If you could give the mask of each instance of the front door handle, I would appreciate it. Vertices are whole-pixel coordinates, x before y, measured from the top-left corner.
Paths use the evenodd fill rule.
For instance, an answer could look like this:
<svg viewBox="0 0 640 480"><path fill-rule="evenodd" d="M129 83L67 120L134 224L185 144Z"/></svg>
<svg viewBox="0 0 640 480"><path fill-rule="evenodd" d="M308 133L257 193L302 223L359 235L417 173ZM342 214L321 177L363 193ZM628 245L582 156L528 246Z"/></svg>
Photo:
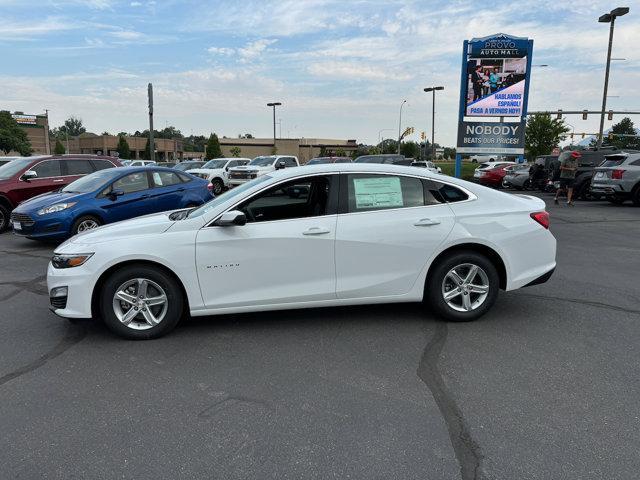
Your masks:
<svg viewBox="0 0 640 480"><path fill-rule="evenodd" d="M64 179L55 179L54 178L53 183L57 183L64 182Z"/></svg>
<svg viewBox="0 0 640 480"><path fill-rule="evenodd" d="M150 197L150 195L148 194L144 194L146 195L143 195L139 198L142 199L146 199Z"/></svg>
<svg viewBox="0 0 640 480"><path fill-rule="evenodd" d="M414 226L431 226L440 224L440 221L436 220L433 220L429 218L424 218L414 223Z"/></svg>
<svg viewBox="0 0 640 480"><path fill-rule="evenodd" d="M322 227L311 227L303 232L302 231L303 235L317 235L326 234L330 233L330 230L326 228Z"/></svg>

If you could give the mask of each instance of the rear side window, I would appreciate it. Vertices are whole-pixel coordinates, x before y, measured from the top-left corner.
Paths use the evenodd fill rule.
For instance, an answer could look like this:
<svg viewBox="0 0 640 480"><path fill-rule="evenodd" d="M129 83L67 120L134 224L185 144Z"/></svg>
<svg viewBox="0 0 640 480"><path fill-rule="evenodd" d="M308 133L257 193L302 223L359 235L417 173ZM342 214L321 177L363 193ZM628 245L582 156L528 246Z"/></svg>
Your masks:
<svg viewBox="0 0 640 480"><path fill-rule="evenodd" d="M114 166L110 161L94 159L90 161L93 165L93 166L96 171L102 170L110 168L113 168Z"/></svg>
<svg viewBox="0 0 640 480"><path fill-rule="evenodd" d="M94 170L89 160L81 160L83 159L75 160L71 160L71 159L64 162L67 170L66 175L83 175L94 172Z"/></svg>
<svg viewBox="0 0 640 480"><path fill-rule="evenodd" d="M636 166L640 166L640 159L639 159L637 160L636 160L630 163L630 165Z"/></svg>
<svg viewBox="0 0 640 480"><path fill-rule="evenodd" d="M153 179L155 187L169 186L177 184L182 183L180 177L174 172L155 171L151 173Z"/></svg>
<svg viewBox="0 0 640 480"><path fill-rule="evenodd" d="M61 169L61 165L59 160L47 160L38 164L31 169L37 173L38 178L42 178L53 177L62 175Z"/></svg>
<svg viewBox="0 0 640 480"><path fill-rule="evenodd" d="M137 173L130 174L114 182L112 188L114 190L121 190L126 194L149 189L149 185L148 178L146 172L135 172Z"/></svg>
<svg viewBox="0 0 640 480"><path fill-rule="evenodd" d="M347 175L347 204L349 213L372 211L389 209L425 206L425 197L423 183L419 178L390 175L362 174Z"/></svg>
<svg viewBox="0 0 640 480"><path fill-rule="evenodd" d="M177 173L177 174L180 178L182 182L189 182L193 179L192 178L185 174L181 173Z"/></svg>
<svg viewBox="0 0 640 480"><path fill-rule="evenodd" d="M429 184L430 193L438 200L442 203L451 203L466 200L470 197L465 192L458 188L451 185L440 183L441 182L430 181Z"/></svg>

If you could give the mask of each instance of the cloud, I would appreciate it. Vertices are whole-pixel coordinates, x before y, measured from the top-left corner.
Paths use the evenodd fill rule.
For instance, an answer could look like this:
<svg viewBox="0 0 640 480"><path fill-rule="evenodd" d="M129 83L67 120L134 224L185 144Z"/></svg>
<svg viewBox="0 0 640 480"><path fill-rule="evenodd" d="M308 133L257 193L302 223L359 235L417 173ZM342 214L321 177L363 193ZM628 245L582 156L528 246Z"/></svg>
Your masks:
<svg viewBox="0 0 640 480"><path fill-rule="evenodd" d="M46 35L57 32L72 30L80 28L79 24L60 17L51 16L41 20L33 20L21 22L7 17L0 19L0 39L7 40L32 40L34 37Z"/></svg>
<svg viewBox="0 0 640 480"><path fill-rule="evenodd" d="M313 75L322 77L339 79L344 78L359 80L391 80L404 81L413 78L413 75L399 72L394 69L387 69L374 66L365 63L347 62L319 62L311 64L306 70Z"/></svg>
<svg viewBox="0 0 640 480"><path fill-rule="evenodd" d="M245 44L245 46L237 48L223 47L217 47L213 46L208 48L207 52L213 55L227 57L236 56L238 61L241 63L247 63L261 56L265 52L267 51L268 47L276 42L276 39L261 39Z"/></svg>

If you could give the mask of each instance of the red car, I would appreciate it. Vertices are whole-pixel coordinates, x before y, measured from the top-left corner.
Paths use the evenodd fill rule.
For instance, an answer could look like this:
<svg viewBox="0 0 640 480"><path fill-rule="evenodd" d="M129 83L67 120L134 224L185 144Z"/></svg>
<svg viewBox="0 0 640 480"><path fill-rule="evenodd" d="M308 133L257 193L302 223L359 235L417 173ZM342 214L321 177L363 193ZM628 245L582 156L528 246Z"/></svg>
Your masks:
<svg viewBox="0 0 640 480"><path fill-rule="evenodd" d="M39 156L16 158L0 167L0 232L4 231L8 226L11 211L20 203L35 196L62 188L77 179L87 174L100 170L121 166L117 158L105 156L87 155L56 155L52 156Z"/></svg>
<svg viewBox="0 0 640 480"><path fill-rule="evenodd" d="M507 172L506 169L513 166L513 163L505 163L497 165L493 168L484 170L481 171L478 180L480 184L491 187L495 188L499 188L502 184L502 182Z"/></svg>

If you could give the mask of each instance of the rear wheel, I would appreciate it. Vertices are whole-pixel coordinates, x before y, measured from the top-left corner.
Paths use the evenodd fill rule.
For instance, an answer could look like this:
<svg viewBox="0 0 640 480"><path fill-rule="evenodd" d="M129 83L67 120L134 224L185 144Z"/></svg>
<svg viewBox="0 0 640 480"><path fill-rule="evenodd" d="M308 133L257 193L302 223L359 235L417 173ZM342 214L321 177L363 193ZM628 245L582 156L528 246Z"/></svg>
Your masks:
<svg viewBox="0 0 640 480"><path fill-rule="evenodd" d="M97 228L102 224L101 220L94 216L89 215L85 215L77 219L74 223L71 230L71 234L73 235Z"/></svg>
<svg viewBox="0 0 640 480"><path fill-rule="evenodd" d="M103 320L108 328L116 334L125 338L138 340L156 338L168 333L176 326L182 316L184 300L182 290L174 278L157 267L142 265L131 265L117 271L108 278L103 287L101 295L101 312Z"/></svg>
<svg viewBox="0 0 640 480"><path fill-rule="evenodd" d="M0 205L0 232L1 232L5 231L8 227L10 215L8 210L7 209L7 208L2 205Z"/></svg>
<svg viewBox="0 0 640 480"><path fill-rule="evenodd" d="M496 268L487 257L472 251L462 251L440 260L431 270L427 279L425 297L433 309L440 317L450 321L469 321L477 319L489 310L497 298L499 286L499 278Z"/></svg>

